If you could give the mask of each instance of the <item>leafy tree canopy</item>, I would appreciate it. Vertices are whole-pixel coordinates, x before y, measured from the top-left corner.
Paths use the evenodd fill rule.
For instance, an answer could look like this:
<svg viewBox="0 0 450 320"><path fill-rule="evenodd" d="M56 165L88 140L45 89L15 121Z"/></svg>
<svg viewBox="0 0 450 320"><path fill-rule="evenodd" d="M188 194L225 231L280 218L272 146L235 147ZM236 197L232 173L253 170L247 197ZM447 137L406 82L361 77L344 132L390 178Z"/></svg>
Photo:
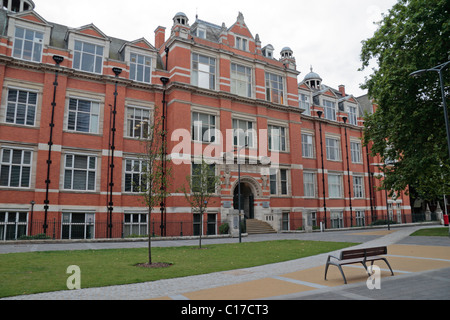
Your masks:
<svg viewBox="0 0 450 320"><path fill-rule="evenodd" d="M427 72L418 77L410 77L411 73L418 70L433 68L450 60L450 2L446 0L399 0L397 4L385 15L373 37L363 42L361 57L363 70L376 61L377 66L362 88L368 90L369 95L378 107L375 113L367 116L365 126L365 143L372 144L372 153L381 155L383 160L396 159L394 165L385 168L384 187L390 190L401 191L412 185L423 199L441 197L443 193L450 194L450 164L440 82L438 72ZM443 73L446 96L448 95L450 78L450 65Z"/></svg>

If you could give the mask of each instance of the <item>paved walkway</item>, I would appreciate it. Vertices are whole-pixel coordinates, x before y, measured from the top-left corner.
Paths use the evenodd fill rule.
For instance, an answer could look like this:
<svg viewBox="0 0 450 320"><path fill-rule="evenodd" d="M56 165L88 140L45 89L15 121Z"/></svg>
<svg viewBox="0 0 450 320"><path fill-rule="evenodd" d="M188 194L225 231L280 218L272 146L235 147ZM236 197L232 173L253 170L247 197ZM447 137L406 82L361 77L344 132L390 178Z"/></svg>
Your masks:
<svg viewBox="0 0 450 320"><path fill-rule="evenodd" d="M403 299L450 300L450 239L445 237L407 237L413 232L423 227L402 227L402 228L344 231L307 234L280 234L243 237L243 242L286 239L358 242L363 244L354 247L388 246L388 259L396 275L392 277L382 261L377 264L381 269L381 289L369 290L366 284L367 276L363 268L355 265L343 267L349 284L345 285L337 268L331 266L328 275L328 281L323 280L324 266L328 254L339 254L334 252L286 262L250 268L175 279L171 279L137 284L54 292L31 295L12 297L11 300L179 300L293 300L302 299L321 300L350 299L363 300L372 299L381 300L385 299L392 300ZM146 247L146 242L94 243L30 244L0 245L0 253L51 250L103 249L117 247ZM153 246L169 246L198 245L198 240L183 241L155 241ZM205 239L202 244L215 243L236 242L238 239Z"/></svg>

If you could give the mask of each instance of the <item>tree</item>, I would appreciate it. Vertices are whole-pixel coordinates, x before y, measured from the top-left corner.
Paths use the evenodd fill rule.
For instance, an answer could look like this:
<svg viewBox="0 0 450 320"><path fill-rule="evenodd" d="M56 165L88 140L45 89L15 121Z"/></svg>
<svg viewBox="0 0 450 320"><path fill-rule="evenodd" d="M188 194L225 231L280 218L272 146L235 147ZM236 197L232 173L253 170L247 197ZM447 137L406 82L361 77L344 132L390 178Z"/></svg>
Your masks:
<svg viewBox="0 0 450 320"><path fill-rule="evenodd" d="M138 128L142 126L143 137L142 141L145 151L141 158L143 162L141 170L141 181L132 181L141 194L147 206L148 210L148 264L152 266L151 236L152 238L151 227L151 214L154 208L159 205L169 194L168 192L171 173L170 167L164 172L164 160L167 164L168 160L164 155L166 149L165 146L168 143L163 138L167 133L163 131L162 124L163 119L160 117L153 117L152 124L142 121L138 124L134 125Z"/></svg>
<svg viewBox="0 0 450 320"><path fill-rule="evenodd" d="M186 178L189 189L188 191L183 185L181 189L184 194L192 209L192 214L200 214L200 228L199 247L201 250L201 245L203 230L203 215L207 210L210 200L216 193L217 188L221 183L220 177L215 175L215 164L209 164L202 158L201 164L192 163L192 175L187 176Z"/></svg>
<svg viewBox="0 0 450 320"><path fill-rule="evenodd" d="M383 189L399 192L412 185L423 199L432 199L445 193L450 194L450 160L448 156L447 141L441 92L437 73L429 72L418 78L410 77L411 73L418 70L431 68L449 60L450 16L448 0L399 0L397 4L385 15L373 37L363 42L361 55L362 69L367 68L375 60L378 66L361 87L368 90L369 95L377 106L376 112L366 116L365 129L365 143L372 145L372 154L381 154L383 161L394 160L389 166L380 167L384 173ZM448 94L449 82L449 69L444 74L446 91Z"/></svg>

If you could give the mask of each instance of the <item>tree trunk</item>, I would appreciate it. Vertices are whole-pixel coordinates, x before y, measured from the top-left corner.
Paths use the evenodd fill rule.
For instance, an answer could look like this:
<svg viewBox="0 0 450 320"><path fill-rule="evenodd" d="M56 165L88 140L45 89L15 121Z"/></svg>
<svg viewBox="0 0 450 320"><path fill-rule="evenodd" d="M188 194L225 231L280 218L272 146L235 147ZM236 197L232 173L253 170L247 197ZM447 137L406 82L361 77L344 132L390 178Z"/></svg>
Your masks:
<svg viewBox="0 0 450 320"><path fill-rule="evenodd" d="M201 249L201 244L203 229L203 214L202 209L200 215L201 215L200 220L200 230L199 245L199 249Z"/></svg>
<svg viewBox="0 0 450 320"><path fill-rule="evenodd" d="M149 208L147 223L148 225L148 262L150 266L152 264L152 260L151 243L151 222L150 224L151 218L151 208Z"/></svg>

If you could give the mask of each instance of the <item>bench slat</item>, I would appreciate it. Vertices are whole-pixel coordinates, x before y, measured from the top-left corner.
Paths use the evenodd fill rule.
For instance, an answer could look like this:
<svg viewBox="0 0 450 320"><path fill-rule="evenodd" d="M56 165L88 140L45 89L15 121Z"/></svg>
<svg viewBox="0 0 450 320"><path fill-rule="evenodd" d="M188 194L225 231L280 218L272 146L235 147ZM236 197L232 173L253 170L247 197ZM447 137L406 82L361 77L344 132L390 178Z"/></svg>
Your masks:
<svg viewBox="0 0 450 320"><path fill-rule="evenodd" d="M340 256L340 260L354 259L374 256L383 255L387 254L387 247L377 247L375 248L371 248L359 249L342 251Z"/></svg>

